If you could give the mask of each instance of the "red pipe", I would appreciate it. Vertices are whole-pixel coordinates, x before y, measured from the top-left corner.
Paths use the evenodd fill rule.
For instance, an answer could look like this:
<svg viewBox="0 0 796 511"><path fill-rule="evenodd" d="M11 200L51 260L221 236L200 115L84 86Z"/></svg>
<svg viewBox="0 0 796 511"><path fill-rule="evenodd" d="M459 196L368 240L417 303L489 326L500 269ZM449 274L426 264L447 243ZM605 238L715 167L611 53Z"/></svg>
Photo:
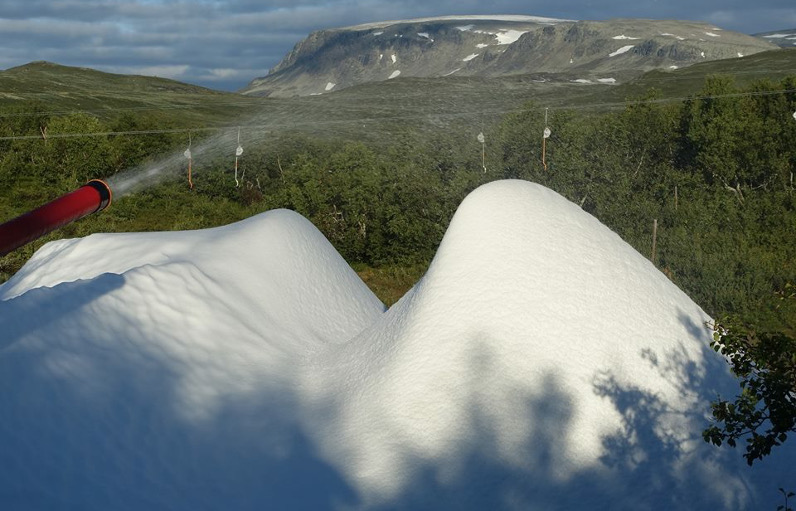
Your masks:
<svg viewBox="0 0 796 511"><path fill-rule="evenodd" d="M112 195L110 187L103 181L94 179L78 189L56 199L49 203L0 225L0 257L58 228L90 214L106 208L111 203Z"/></svg>

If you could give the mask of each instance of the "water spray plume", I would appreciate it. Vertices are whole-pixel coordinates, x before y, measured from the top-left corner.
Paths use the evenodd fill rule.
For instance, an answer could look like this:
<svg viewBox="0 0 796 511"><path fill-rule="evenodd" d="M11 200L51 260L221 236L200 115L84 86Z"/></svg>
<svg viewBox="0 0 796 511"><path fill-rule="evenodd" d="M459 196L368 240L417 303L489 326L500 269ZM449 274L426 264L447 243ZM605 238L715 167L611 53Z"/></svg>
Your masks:
<svg viewBox="0 0 796 511"><path fill-rule="evenodd" d="M90 214L105 209L112 201L112 191L108 184L100 180L91 180L87 184L76 190L60 197L34 210L0 225L0 257L56 229Z"/></svg>
<svg viewBox="0 0 796 511"><path fill-rule="evenodd" d="M117 199L144 189L180 174L184 168L184 154L176 153L158 161L122 172L103 180L92 180L80 188L34 210L0 225L0 256L4 256L14 250L54 230L90 214L103 210L110 204L112 196ZM212 158L224 153L223 148L229 145L231 136L221 135L212 138L192 150L192 157L201 156Z"/></svg>

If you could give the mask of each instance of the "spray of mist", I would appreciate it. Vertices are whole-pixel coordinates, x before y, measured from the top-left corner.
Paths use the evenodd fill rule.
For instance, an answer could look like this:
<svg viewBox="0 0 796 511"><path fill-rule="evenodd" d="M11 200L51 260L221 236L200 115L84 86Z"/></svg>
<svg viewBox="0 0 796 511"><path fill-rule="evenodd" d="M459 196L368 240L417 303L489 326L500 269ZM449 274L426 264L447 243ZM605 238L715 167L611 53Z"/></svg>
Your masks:
<svg viewBox="0 0 796 511"><path fill-rule="evenodd" d="M187 161L182 152L177 152L159 160L126 170L105 179L113 192L115 198L120 198L142 190L167 180L179 177L187 167ZM236 145L235 136L231 130L213 136L209 139L191 148L193 158L201 157L209 160L226 155L234 155Z"/></svg>

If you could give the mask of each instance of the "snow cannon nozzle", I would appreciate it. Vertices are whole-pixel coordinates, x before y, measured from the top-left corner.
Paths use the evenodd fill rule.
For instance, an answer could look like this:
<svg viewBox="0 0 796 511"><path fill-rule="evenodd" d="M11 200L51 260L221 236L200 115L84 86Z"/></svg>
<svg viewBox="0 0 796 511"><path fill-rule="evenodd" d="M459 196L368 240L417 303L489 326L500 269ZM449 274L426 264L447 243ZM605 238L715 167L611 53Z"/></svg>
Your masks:
<svg viewBox="0 0 796 511"><path fill-rule="evenodd" d="M95 212L104 210L111 204L113 195L110 187L105 181L98 179L89 180L85 186L90 186L97 190L101 198L99 206Z"/></svg>
<svg viewBox="0 0 796 511"><path fill-rule="evenodd" d="M92 179L87 184L40 207L0 225L0 257L56 229L90 214L100 211L108 207L112 200L112 192L110 186L104 181L97 179Z"/></svg>

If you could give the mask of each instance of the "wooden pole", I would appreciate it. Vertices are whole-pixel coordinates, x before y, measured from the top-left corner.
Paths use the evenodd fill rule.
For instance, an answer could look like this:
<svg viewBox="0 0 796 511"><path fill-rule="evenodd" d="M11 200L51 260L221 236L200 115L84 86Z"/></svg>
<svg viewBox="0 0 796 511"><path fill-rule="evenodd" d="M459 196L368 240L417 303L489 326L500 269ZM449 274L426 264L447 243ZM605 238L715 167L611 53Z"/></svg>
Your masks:
<svg viewBox="0 0 796 511"><path fill-rule="evenodd" d="M543 165L545 172L547 169L547 167L545 159L546 140L543 136L542 160Z"/></svg>
<svg viewBox="0 0 796 511"><path fill-rule="evenodd" d="M547 139L546 133L543 137L542 157L542 161L543 165L545 171L547 171L546 156L546 137ZM545 108L545 122L544 124L546 130L548 126L548 108Z"/></svg>
<svg viewBox="0 0 796 511"><path fill-rule="evenodd" d="M477 137L477 139L482 145L482 167L485 174L487 170L485 163L485 138L483 132L480 132Z"/></svg>
<svg viewBox="0 0 796 511"><path fill-rule="evenodd" d="M653 228L653 235L652 244L651 259L650 259L653 264L655 264L656 258L656 253L657 231L657 219L654 219Z"/></svg>

